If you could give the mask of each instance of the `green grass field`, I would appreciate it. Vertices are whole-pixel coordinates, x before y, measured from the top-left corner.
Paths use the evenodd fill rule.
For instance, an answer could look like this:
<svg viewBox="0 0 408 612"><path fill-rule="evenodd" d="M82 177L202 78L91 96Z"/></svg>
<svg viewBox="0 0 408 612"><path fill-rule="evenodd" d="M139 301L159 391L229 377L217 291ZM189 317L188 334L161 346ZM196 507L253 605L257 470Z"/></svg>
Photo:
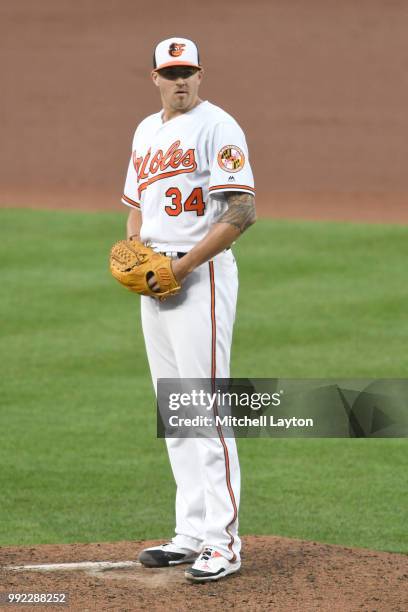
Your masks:
<svg viewBox="0 0 408 612"><path fill-rule="evenodd" d="M0 474L0 545L158 538L172 535L174 486L163 442L156 439L155 407L139 320L139 299L116 284L107 270L107 254L112 242L123 235L125 214L16 210L0 210L2 360ZM240 269L240 299L233 346L232 375L236 377L406 377L408 365L408 329L406 279L408 227L338 223L314 223L261 220L234 246ZM242 534L271 534L407 553L407 440L281 440L239 440L243 485L240 521Z"/></svg>

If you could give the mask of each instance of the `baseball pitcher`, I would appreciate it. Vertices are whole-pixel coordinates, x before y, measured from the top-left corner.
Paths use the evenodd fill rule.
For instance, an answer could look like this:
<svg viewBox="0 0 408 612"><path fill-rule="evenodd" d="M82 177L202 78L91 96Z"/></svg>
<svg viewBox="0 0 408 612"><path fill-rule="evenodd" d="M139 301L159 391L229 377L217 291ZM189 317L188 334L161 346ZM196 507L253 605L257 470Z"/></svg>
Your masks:
<svg viewBox="0 0 408 612"><path fill-rule="evenodd" d="M255 221L254 184L244 132L233 117L217 106L198 97L204 73L196 44L185 38L173 37L159 43L155 49L152 80L161 97L162 110L145 118L138 126L134 135L122 202L130 208L127 226L127 238L113 246L111 254L111 273L128 288L141 294L142 326L153 384L157 390L157 378L228 378L230 374L230 355L238 287L237 266L230 246ZM169 458L177 487L175 535L168 543L141 551L139 559L147 568L191 563L184 576L190 581L217 580L239 570L241 542L238 533L238 512L240 497L240 472L235 439L223 437L221 427L216 438L166 439Z"/></svg>

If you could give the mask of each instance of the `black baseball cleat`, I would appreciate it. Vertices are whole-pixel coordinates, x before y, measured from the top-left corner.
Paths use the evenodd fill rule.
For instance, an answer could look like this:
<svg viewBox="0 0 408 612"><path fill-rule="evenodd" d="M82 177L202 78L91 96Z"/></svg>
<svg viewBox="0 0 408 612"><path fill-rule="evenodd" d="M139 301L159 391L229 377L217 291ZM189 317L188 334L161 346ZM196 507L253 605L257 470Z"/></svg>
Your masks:
<svg viewBox="0 0 408 612"><path fill-rule="evenodd" d="M182 548L170 542L165 544L145 549L139 554L138 559L145 567L165 567L194 562L199 553L193 551L189 549Z"/></svg>

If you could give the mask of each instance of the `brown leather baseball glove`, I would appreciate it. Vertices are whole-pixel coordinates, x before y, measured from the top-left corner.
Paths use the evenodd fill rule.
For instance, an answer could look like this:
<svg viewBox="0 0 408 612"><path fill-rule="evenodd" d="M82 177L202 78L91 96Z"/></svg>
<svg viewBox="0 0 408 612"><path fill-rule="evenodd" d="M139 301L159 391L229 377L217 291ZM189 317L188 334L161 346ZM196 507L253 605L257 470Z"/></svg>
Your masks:
<svg viewBox="0 0 408 612"><path fill-rule="evenodd" d="M170 258L155 252L151 248L136 240L121 240L113 245L110 254L110 269L112 274L119 282L130 290L137 293L153 297L160 300L165 300L166 298L179 292L181 288L173 273ZM149 286L147 281L154 275L160 288L158 291L153 291Z"/></svg>

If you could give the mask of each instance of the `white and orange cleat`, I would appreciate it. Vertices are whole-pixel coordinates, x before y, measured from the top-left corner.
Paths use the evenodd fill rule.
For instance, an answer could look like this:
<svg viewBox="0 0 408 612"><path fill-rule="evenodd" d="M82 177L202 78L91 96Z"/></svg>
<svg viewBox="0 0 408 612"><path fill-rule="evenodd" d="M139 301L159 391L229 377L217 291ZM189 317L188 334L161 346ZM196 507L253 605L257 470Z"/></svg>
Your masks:
<svg viewBox="0 0 408 612"><path fill-rule="evenodd" d="M198 582L219 580L221 578L238 571L241 565L241 561L233 562L229 561L212 547L205 547L203 551L192 566L185 571L185 577L189 580Z"/></svg>

